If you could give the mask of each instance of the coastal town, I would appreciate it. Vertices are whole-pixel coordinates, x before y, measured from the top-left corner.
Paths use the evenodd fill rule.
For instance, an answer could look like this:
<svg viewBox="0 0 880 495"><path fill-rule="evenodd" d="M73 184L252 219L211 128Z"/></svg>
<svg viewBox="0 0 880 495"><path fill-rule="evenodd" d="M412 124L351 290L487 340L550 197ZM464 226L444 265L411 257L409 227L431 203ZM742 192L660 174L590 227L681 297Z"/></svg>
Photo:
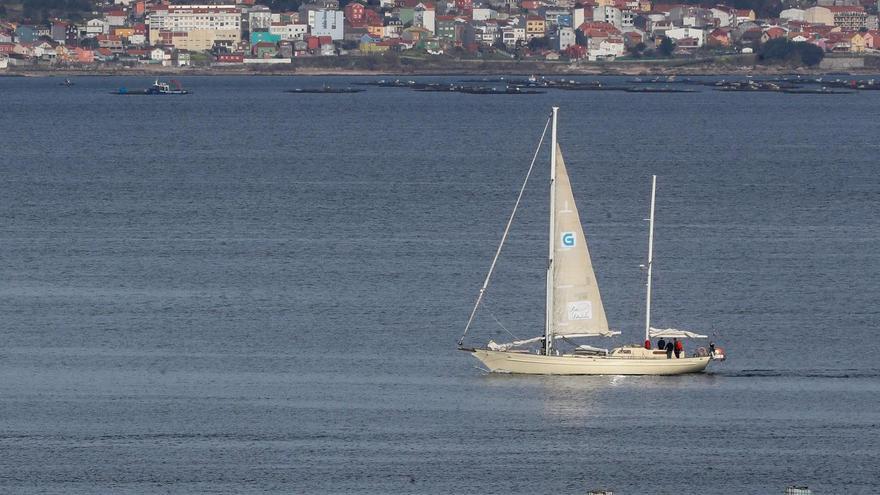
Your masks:
<svg viewBox="0 0 880 495"><path fill-rule="evenodd" d="M810 47L813 56L796 60L810 66L827 54L880 54L877 0L818 0L818 4L766 13L720 5L710 7L688 4L656 3L649 0L593 0L589 2L566 0L372 0L368 2L325 0L299 4L295 10L277 9L248 0L197 5L148 0L115 0L93 5L94 10L65 18L0 7L0 71L34 67L54 68L129 67L220 67L282 65L307 57L373 57L391 54L425 58L474 57L489 60L532 60L583 63L635 59L664 59L760 53L769 43Z"/></svg>

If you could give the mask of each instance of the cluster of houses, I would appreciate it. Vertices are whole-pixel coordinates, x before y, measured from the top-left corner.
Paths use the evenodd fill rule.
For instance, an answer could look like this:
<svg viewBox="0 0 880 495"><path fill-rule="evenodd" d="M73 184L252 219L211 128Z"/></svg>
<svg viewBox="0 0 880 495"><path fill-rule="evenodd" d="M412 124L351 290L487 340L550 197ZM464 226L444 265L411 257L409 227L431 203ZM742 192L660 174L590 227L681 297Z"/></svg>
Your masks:
<svg viewBox="0 0 880 495"><path fill-rule="evenodd" d="M369 54L413 50L432 56L450 52L538 58L549 60L610 60L630 54L637 56L662 45L664 37L672 41L675 53L686 54L702 50L749 52L771 39L781 38L812 43L829 52L866 53L880 49L876 0L822 0L807 9L784 9L774 18L758 18L755 12L721 5L710 8L687 4L663 4L645 0L457 0L373 0L368 4L352 1L341 7L338 0L313 0L290 12L276 12L251 0L201 5L169 4L162 0L115 0L83 23L56 19L40 25L0 19L0 68L21 64L89 64L102 63L182 65L205 63L220 65L287 63L297 57Z"/></svg>

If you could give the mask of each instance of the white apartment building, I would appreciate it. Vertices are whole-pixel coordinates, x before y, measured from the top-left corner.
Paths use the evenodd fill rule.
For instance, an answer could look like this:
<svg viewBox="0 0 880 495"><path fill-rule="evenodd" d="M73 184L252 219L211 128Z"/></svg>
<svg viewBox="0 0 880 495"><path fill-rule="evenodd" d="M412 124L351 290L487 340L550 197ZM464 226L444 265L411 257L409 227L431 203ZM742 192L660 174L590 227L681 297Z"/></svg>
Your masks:
<svg viewBox="0 0 880 495"><path fill-rule="evenodd" d="M314 22L310 23L311 31L314 36L330 36L332 40L341 40L344 36L344 15L342 11L336 10L314 10Z"/></svg>
<svg viewBox="0 0 880 495"><path fill-rule="evenodd" d="M305 24L282 24L272 24L268 30L270 34L279 35L282 40L302 40L308 33L309 26Z"/></svg>
<svg viewBox="0 0 880 495"><path fill-rule="evenodd" d="M209 50L213 45L215 41L226 43L238 43L241 39L241 9L226 5L167 5L153 11L147 17L147 23L149 30L149 39L151 44L156 44L163 39L164 32L166 40L169 33L173 33L175 38L184 38L188 37L198 41L194 43L189 43L187 47L177 47L190 50Z"/></svg>

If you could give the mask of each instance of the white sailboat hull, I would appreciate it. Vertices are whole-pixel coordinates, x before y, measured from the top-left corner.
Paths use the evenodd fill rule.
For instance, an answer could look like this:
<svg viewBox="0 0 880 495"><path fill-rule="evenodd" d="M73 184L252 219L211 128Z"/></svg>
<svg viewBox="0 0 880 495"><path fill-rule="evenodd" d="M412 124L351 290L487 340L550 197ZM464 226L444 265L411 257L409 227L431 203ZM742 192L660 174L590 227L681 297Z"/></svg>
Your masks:
<svg viewBox="0 0 880 495"><path fill-rule="evenodd" d="M707 357L687 357L667 359L605 356L576 356L572 355L552 356L504 351L496 351L485 349L467 349L492 372L547 375L673 375L702 372L707 366L711 358Z"/></svg>

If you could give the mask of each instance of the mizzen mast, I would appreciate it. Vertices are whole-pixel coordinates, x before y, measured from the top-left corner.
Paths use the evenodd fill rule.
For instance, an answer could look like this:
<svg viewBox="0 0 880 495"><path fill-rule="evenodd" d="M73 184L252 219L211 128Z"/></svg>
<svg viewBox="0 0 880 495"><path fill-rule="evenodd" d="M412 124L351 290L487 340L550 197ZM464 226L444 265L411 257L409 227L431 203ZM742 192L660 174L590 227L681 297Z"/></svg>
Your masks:
<svg viewBox="0 0 880 495"><path fill-rule="evenodd" d="M552 111L551 144L550 159L550 202L549 241L548 245L549 249L546 282L546 300L545 305L546 319L544 349L547 356L551 355L551 350L553 342L553 277L554 265L553 267L555 240L556 236L555 229L556 164L557 160L557 115L559 107L553 106Z"/></svg>
<svg viewBox="0 0 880 495"><path fill-rule="evenodd" d="M649 223L649 238L647 263L646 302L645 337L646 342L650 340L651 299L652 279L653 249L654 216L655 210L656 175L652 175L652 184L651 201Z"/></svg>

